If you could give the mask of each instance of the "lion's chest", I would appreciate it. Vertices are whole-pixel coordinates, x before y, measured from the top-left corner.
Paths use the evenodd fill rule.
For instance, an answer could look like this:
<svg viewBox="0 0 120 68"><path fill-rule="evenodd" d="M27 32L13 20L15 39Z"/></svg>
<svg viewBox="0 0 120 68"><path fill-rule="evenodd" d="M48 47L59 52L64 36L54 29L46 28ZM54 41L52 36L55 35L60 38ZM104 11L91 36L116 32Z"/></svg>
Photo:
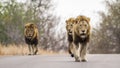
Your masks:
<svg viewBox="0 0 120 68"><path fill-rule="evenodd" d="M89 36L85 37L86 38L82 38L78 36L76 37L75 38L74 43L79 44L77 43L84 44L86 43L89 42Z"/></svg>
<svg viewBox="0 0 120 68"><path fill-rule="evenodd" d="M31 39L25 38L26 43L29 45L37 45L38 43L38 39L37 38Z"/></svg>
<svg viewBox="0 0 120 68"><path fill-rule="evenodd" d="M69 42L73 42L73 36L72 35L68 35L68 40Z"/></svg>

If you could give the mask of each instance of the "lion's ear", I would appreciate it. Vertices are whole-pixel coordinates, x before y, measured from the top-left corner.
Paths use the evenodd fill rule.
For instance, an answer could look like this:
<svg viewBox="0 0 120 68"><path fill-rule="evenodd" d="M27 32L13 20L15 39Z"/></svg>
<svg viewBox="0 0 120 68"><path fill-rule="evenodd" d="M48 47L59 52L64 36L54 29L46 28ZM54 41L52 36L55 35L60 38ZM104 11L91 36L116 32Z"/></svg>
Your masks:
<svg viewBox="0 0 120 68"><path fill-rule="evenodd" d="M75 24L78 22L75 20L74 23Z"/></svg>
<svg viewBox="0 0 120 68"><path fill-rule="evenodd" d="M34 24L31 24L32 29L33 28L37 28L38 27Z"/></svg>
<svg viewBox="0 0 120 68"><path fill-rule="evenodd" d="M75 19L74 22L74 24L77 24L78 23L78 19Z"/></svg>
<svg viewBox="0 0 120 68"><path fill-rule="evenodd" d="M25 28L27 28L26 25Z"/></svg>
<svg viewBox="0 0 120 68"><path fill-rule="evenodd" d="M34 27L34 26L33 22L31 25L30 23L30 27Z"/></svg>
<svg viewBox="0 0 120 68"><path fill-rule="evenodd" d="M24 25L24 28L27 28L27 25Z"/></svg>
<svg viewBox="0 0 120 68"><path fill-rule="evenodd" d="M90 22L90 18L88 16L87 21Z"/></svg>

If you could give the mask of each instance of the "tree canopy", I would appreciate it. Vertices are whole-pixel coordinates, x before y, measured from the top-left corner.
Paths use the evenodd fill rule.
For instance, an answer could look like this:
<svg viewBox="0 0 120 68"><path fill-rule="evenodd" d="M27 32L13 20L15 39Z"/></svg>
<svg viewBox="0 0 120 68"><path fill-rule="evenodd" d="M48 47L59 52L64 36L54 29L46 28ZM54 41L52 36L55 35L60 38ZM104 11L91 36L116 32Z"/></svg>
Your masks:
<svg viewBox="0 0 120 68"><path fill-rule="evenodd" d="M91 46L91 52L94 53L94 52L97 53L120 53L120 1L118 0L114 0L116 1L105 1L107 12L108 13L100 12L99 13L100 17L101 16L100 22L98 23L100 23L100 27L99 29L95 29L93 32L92 38L91 39L91 43L90 48Z"/></svg>

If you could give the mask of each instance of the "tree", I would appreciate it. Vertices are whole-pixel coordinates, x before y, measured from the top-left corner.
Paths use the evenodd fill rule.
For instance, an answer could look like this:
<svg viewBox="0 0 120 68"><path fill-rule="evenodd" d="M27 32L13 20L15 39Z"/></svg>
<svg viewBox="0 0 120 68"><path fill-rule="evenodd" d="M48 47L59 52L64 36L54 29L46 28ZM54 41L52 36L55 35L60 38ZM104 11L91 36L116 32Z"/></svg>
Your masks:
<svg viewBox="0 0 120 68"><path fill-rule="evenodd" d="M53 8L52 4L50 0L28 0L24 3L22 2L18 2L15 0L7 0L3 1L0 1L0 22L2 23L0 23L3 29L1 29L2 33L4 30L9 39L11 39L10 43L11 42L14 43L19 43L24 41L23 38L23 34L24 24L30 22L32 22L36 24L37 26L38 24L39 31L42 35L45 31L51 30L54 26L56 22L54 22L58 19L55 15L54 17L52 13L52 8ZM6 40L5 42L7 42Z"/></svg>
<svg viewBox="0 0 120 68"><path fill-rule="evenodd" d="M105 1L107 8L108 9L107 14L106 14L102 12L99 13L101 17L100 23L100 27L99 29L95 29L93 33L90 47L90 52L93 53L120 53L120 1L118 0L114 0L116 1Z"/></svg>
<svg viewBox="0 0 120 68"><path fill-rule="evenodd" d="M35 23L37 25L39 32L40 36L39 34L39 46L44 49L51 50L55 50L57 51L64 48L59 44L60 40L62 42L63 37L61 40L61 38L57 38L53 35L57 34L55 32L55 28L59 22L60 18L55 16L53 13L54 8L53 4L51 0L27 0L24 2L17 2L17 0L6 0L4 1L0 1L0 26L2 34L0 34L0 39L1 43L5 43L8 44L12 43L19 44L24 43L24 37L23 33L24 29L24 24L28 23L29 22ZM4 38L1 38L2 37Z"/></svg>

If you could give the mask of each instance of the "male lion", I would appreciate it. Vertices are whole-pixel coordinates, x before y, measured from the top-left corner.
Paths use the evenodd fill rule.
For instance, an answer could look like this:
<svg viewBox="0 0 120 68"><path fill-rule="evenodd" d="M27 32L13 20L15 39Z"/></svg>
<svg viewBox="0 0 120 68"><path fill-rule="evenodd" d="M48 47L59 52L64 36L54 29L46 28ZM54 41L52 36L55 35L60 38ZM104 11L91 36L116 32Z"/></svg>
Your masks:
<svg viewBox="0 0 120 68"><path fill-rule="evenodd" d="M25 36L25 41L28 45L29 49L29 55L36 55L38 51L37 45L38 43L38 30L35 24L31 23L27 23L25 26L24 34Z"/></svg>
<svg viewBox="0 0 120 68"><path fill-rule="evenodd" d="M90 32L90 26L89 21L90 23L90 18L89 18L85 16L78 16L76 19L76 24L74 24L73 29L73 34L72 32L73 38L73 44L74 52L75 60L76 62L80 62L80 58L82 62L83 62L87 61L85 57L86 56L87 44L89 42Z"/></svg>
<svg viewBox="0 0 120 68"><path fill-rule="evenodd" d="M74 58L73 51L73 45L72 44L73 40L72 31L75 20L74 18L68 18L70 19L66 20L66 28L67 32L68 44L68 51L72 58L73 56Z"/></svg>

